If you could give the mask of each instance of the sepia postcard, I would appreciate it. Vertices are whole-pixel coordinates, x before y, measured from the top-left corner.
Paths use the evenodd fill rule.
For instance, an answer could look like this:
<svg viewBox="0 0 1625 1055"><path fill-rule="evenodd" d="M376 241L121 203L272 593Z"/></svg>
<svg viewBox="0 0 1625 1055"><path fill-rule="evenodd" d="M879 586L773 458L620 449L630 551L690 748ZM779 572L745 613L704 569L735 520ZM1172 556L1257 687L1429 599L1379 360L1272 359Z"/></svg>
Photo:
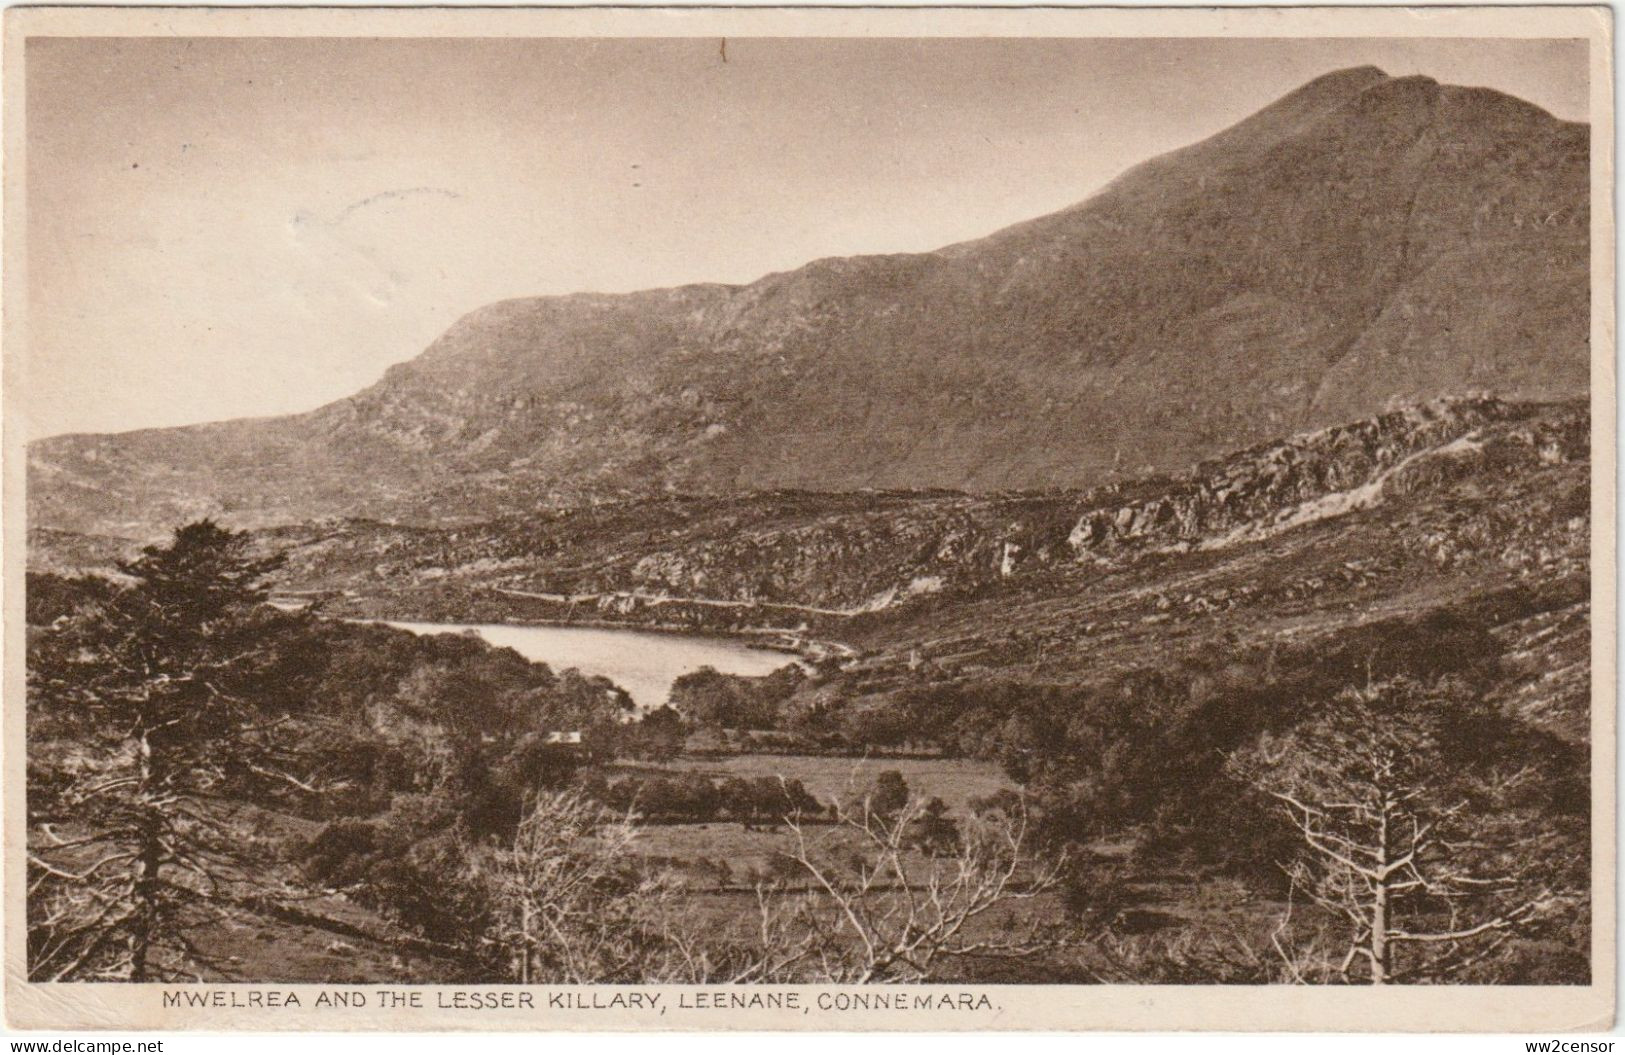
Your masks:
<svg viewBox="0 0 1625 1055"><path fill-rule="evenodd" d="M1203 9L273 9L30 7L7 12L4 60L5 1021L16 1030L1600 1030L1613 1023L1615 981L1614 212L1611 11L1599 7Z"/></svg>

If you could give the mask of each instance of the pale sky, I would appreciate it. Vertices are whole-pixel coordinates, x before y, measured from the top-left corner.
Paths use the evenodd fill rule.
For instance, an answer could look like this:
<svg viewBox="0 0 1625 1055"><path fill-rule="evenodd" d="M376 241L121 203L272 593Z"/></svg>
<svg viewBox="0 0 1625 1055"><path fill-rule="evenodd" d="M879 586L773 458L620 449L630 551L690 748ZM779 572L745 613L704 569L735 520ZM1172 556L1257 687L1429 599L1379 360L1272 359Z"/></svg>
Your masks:
<svg viewBox="0 0 1625 1055"><path fill-rule="evenodd" d="M930 250L1080 201L1129 165L1219 131L1322 72L1362 64L1508 91L1568 119L1586 120L1586 43L1569 40L728 40L725 63L716 40L34 39L27 46L28 435L116 430L304 410L355 392L419 351L463 313L502 297L583 291L621 291L699 281L744 282L827 255Z"/></svg>

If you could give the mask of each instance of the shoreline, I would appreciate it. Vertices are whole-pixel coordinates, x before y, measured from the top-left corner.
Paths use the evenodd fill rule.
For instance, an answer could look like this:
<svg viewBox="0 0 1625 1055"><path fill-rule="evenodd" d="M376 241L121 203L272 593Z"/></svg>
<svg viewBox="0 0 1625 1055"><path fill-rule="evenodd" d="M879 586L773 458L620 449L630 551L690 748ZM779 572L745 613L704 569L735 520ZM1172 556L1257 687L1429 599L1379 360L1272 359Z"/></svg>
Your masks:
<svg viewBox="0 0 1625 1055"><path fill-rule="evenodd" d="M856 649L842 642L802 636L793 631L781 628L732 629L712 628L697 629L669 624L628 623L601 619L580 619L566 620L541 618L463 619L455 621L417 616L384 616L369 611L356 614L332 613L333 617L358 622L397 623L416 623L428 625L467 626L489 625L522 628L588 629L662 634L676 637L711 638L738 643L755 650L779 653L812 663L831 657L852 658L858 654ZM298 610L314 600L289 593L272 597L268 603L290 610ZM771 636L778 640L763 640Z"/></svg>

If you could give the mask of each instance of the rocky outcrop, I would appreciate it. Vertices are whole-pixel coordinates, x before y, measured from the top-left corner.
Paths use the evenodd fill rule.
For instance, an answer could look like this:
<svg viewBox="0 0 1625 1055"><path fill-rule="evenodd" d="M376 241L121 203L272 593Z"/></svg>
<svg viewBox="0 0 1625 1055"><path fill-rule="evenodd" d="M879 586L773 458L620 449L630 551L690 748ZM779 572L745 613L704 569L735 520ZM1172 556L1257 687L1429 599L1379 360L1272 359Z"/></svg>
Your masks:
<svg viewBox="0 0 1625 1055"><path fill-rule="evenodd" d="M1080 515L1066 542L1080 556L1101 557L1132 550L1223 546L1257 539L1310 522L1374 506L1385 498L1435 487L1494 462L1571 460L1588 456L1588 416L1575 406L1552 414L1551 408L1486 399L1440 400L1267 445L1198 466L1186 475L1134 485L1134 491L1153 491L1143 497L1090 495L1095 507Z"/></svg>

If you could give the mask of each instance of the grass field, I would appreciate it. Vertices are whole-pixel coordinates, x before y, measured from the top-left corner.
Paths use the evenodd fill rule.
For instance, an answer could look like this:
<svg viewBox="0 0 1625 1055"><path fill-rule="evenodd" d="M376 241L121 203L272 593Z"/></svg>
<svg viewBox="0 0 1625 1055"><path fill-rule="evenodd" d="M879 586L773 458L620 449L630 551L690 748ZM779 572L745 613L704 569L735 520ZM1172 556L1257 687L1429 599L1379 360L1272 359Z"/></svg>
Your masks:
<svg viewBox="0 0 1625 1055"><path fill-rule="evenodd" d="M779 777L799 781L823 804L859 798L886 769L900 772L913 795L923 798L940 797L949 807L951 817L961 820L970 814L969 802L1012 786L995 764L963 759L907 759L755 754L716 758L687 758L659 764L622 762L609 767L607 777L697 773L715 781L732 777ZM651 824L640 828L637 846L642 854L662 861L683 873L693 888L729 904L729 891L748 893L761 879L785 878L786 856L796 850L796 836L790 829L720 820L703 823ZM816 857L856 847L862 836L821 816L808 821L803 834ZM933 867L923 856L911 854L911 868L923 874ZM790 867L798 882L806 882L805 874Z"/></svg>
<svg viewBox="0 0 1625 1055"><path fill-rule="evenodd" d="M929 758L862 758L831 756L748 754L719 758L684 758L666 763L618 763L607 770L611 779L619 775L696 772L711 778L777 776L800 781L813 796L826 803L861 795L884 770L896 770L902 775L912 793L922 798L941 797L953 815L967 814L969 799L987 797L1001 789L1015 787L994 763L976 760Z"/></svg>

